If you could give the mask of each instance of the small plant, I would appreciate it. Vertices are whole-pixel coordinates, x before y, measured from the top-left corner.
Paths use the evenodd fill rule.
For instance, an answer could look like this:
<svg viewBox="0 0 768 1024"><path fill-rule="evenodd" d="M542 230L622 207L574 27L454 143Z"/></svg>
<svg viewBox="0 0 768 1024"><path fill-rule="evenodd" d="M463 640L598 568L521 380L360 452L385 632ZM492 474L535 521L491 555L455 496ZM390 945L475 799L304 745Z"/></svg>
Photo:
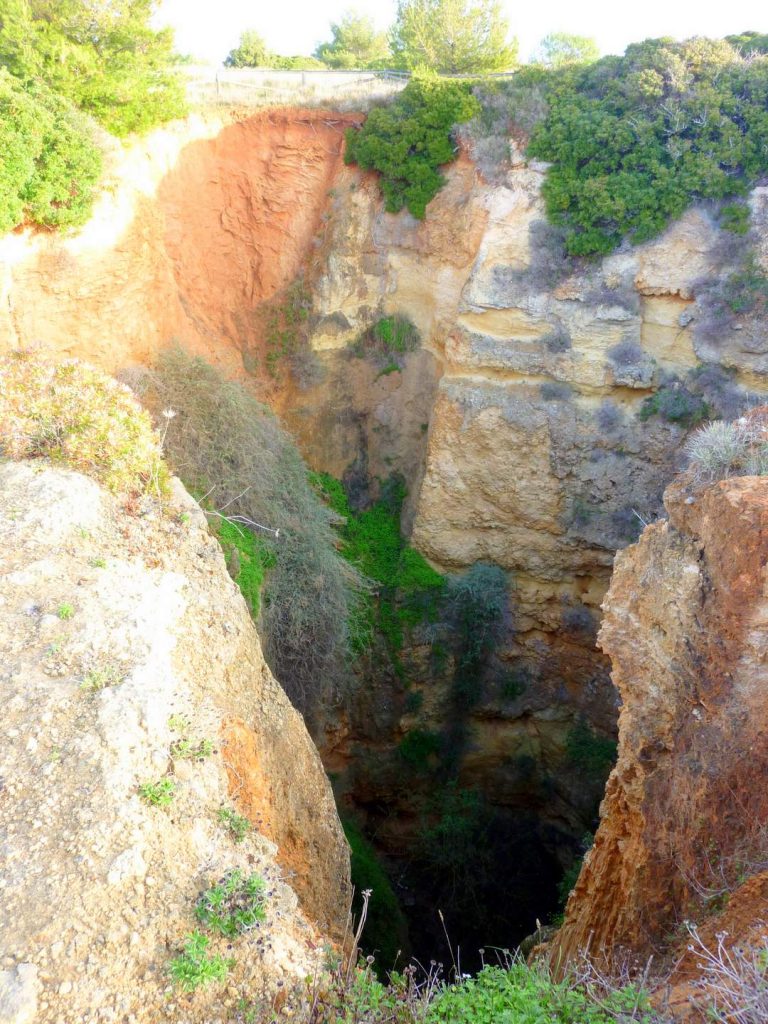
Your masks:
<svg viewBox="0 0 768 1024"><path fill-rule="evenodd" d="M418 348L420 343L420 335L414 324L406 317L400 314L395 314L380 319L365 331L356 343L353 350L355 354L361 357L373 354L382 356L403 355ZM393 364L399 368L399 364Z"/></svg>
<svg viewBox="0 0 768 1024"><path fill-rule="evenodd" d="M168 727L175 732L184 733L189 729L191 724L189 720L184 714L175 713L168 718Z"/></svg>
<svg viewBox="0 0 768 1024"><path fill-rule="evenodd" d="M56 614L61 620L66 621L72 618L74 614L74 606L68 603L62 603L57 607Z"/></svg>
<svg viewBox="0 0 768 1024"><path fill-rule="evenodd" d="M100 667L95 667L87 672L80 684L80 689L86 692L94 693L100 691L109 686L117 685L123 681L123 674L118 666L113 664L107 664Z"/></svg>
<svg viewBox="0 0 768 1024"><path fill-rule="evenodd" d="M190 760L203 761L212 755L214 751L214 747L211 740L205 739L195 742L186 738L183 738L176 741L172 744L170 752L172 758L179 760Z"/></svg>
<svg viewBox="0 0 768 1024"><path fill-rule="evenodd" d="M692 434L685 444L685 451L689 458L695 476L702 481L713 481L724 477L743 464L748 451L748 438L738 424L718 421L709 424Z"/></svg>
<svg viewBox="0 0 768 1024"><path fill-rule="evenodd" d="M171 961L168 969L173 982L185 991L191 992L202 986L214 981L221 981L226 977L234 962L219 955L208 955L210 940L200 932L196 931L187 936L182 953Z"/></svg>
<svg viewBox="0 0 768 1024"><path fill-rule="evenodd" d="M89 560L89 565L93 568L106 568L107 563L105 557L94 557Z"/></svg>
<svg viewBox="0 0 768 1024"><path fill-rule="evenodd" d="M138 787L138 793L142 800L153 806L162 807L169 806L172 802L175 795L176 784L170 779L166 778L153 782L144 783Z"/></svg>
<svg viewBox="0 0 768 1024"><path fill-rule="evenodd" d="M255 927L265 919L265 884L262 878L255 874L245 877L241 871L236 869L224 877L218 884L207 890L200 896L195 908L195 916L202 925L230 939Z"/></svg>
<svg viewBox="0 0 768 1024"><path fill-rule="evenodd" d="M241 843L252 829L252 825L248 819L229 808L223 807L217 811L217 817L220 823L225 826L232 836L235 843Z"/></svg>

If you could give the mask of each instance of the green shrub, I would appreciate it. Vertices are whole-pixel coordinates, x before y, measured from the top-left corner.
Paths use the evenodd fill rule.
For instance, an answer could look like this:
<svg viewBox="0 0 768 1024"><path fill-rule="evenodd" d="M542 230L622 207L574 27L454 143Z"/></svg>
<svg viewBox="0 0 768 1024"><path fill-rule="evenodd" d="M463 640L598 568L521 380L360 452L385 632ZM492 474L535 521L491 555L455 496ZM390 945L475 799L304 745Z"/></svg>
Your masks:
<svg viewBox="0 0 768 1024"><path fill-rule="evenodd" d="M155 30L150 26L154 5L148 0L131 0L125 4L85 3L80 0L61 0L39 3L32 0L6 0L13 9L4 13L0 34L0 64L23 82L44 82L55 92L94 116L112 133L118 135L142 131L184 114L186 109L184 83L174 70L173 35L170 29Z"/></svg>
<svg viewBox="0 0 768 1024"><path fill-rule="evenodd" d="M216 885L202 893L197 902L195 909L195 916L202 925L230 939L254 928L265 919L265 884L262 878L254 873L245 877L240 870L233 870Z"/></svg>
<svg viewBox="0 0 768 1024"><path fill-rule="evenodd" d="M173 982L185 991L191 992L213 981L221 981L226 977L234 962L217 955L210 956L207 951L211 940L199 932L195 931L186 937L183 953L171 960L168 970Z"/></svg>
<svg viewBox="0 0 768 1024"><path fill-rule="evenodd" d="M102 169L102 153L97 143L92 122L67 101L40 84L22 84L0 66L0 151L4 155L0 167L0 233L6 232L27 221L47 227L70 227L84 224L90 215L97 185Z"/></svg>
<svg viewBox="0 0 768 1024"><path fill-rule="evenodd" d="M161 445L147 413L141 409L129 391L102 372L73 360L54 365L43 358L21 353L0 360L0 456L15 458L45 457L96 478L113 492L165 494L169 474L162 458Z"/></svg>
<svg viewBox="0 0 768 1024"><path fill-rule="evenodd" d="M687 429L699 424L711 415L711 408L700 396L693 393L677 380L664 385L654 394L645 399L638 414L640 420L645 421L656 415L669 422L675 423Z"/></svg>
<svg viewBox="0 0 768 1024"><path fill-rule="evenodd" d="M549 219L565 229L567 251L577 256L610 252L625 236L639 243L657 234L692 203L704 199L721 200L740 195L766 172L768 139L768 57L745 58L727 42L695 38L679 44L668 39L648 40L628 47L624 57L606 57L586 68L551 71L544 82L549 112L534 130L529 155L551 162L543 190Z"/></svg>
<svg viewBox="0 0 768 1024"><path fill-rule="evenodd" d="M415 729L406 733L398 745L398 752L401 758L415 770L423 772L428 769L433 758L440 753L442 743L440 734L423 729Z"/></svg>
<svg viewBox="0 0 768 1024"><path fill-rule="evenodd" d="M377 170L380 174L386 209L390 212L397 212L406 207L414 217L423 220L427 205L442 187L444 180L439 168L455 159L457 151L453 136L454 126L474 116L479 108L468 83L439 81L436 76L417 74L389 106L372 110L361 129L348 129L345 162L359 164L364 170Z"/></svg>
<svg viewBox="0 0 768 1024"><path fill-rule="evenodd" d="M239 562L237 579L254 611L259 607L266 660L296 706L305 713L337 698L346 676L351 646L349 623L361 605L362 578L336 550L335 516L317 493L295 445L273 414L237 383L225 381L211 366L176 349L164 353L155 369L134 382L145 402L158 415L170 405L177 413L165 438L165 450L177 473L196 495L205 495L208 506L231 518L241 517L242 535L221 525L220 517L210 516L226 545L236 546ZM243 517L255 525L250 531L242 526Z"/></svg>
<svg viewBox="0 0 768 1024"><path fill-rule="evenodd" d="M371 891L362 942L363 948L377 957L377 970L383 975L393 968L399 954L402 960L407 959L409 945L407 924L396 895L374 849L357 826L347 818L342 822L351 853L351 874L355 895L353 909L358 915L362 904L362 892Z"/></svg>
<svg viewBox="0 0 768 1024"><path fill-rule="evenodd" d="M375 355L379 356L402 355L419 347L420 337L418 330L408 318L399 314L395 314L380 319L365 331L354 347L354 353L359 356Z"/></svg>
<svg viewBox="0 0 768 1024"><path fill-rule="evenodd" d="M609 772L616 760L616 745L614 741L594 733L585 722L579 721L569 731L566 738L566 757L570 763L590 775L597 776L605 776Z"/></svg>
<svg viewBox="0 0 768 1024"><path fill-rule="evenodd" d="M212 526L226 556L230 574L242 593L253 617L258 619L261 603L261 595L267 572L275 563L275 554L260 537L246 527L225 519L214 519Z"/></svg>

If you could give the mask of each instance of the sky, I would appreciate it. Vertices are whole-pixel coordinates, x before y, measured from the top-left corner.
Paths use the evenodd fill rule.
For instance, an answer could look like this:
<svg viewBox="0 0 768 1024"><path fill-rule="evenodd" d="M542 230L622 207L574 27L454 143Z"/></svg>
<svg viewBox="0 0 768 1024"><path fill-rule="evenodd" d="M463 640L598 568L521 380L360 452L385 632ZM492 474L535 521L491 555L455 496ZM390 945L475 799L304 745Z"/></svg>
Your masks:
<svg viewBox="0 0 768 1024"><path fill-rule="evenodd" d="M626 0L620 2L601 0L541 0L537 2L501 0L513 34L520 40L520 57L526 59L544 35L557 30L595 37L603 53L621 54L629 43L660 35L684 39L694 35L722 36L752 30L768 33L768 10L764 0L730 0L726 3L709 0ZM338 19L349 7L369 15L384 30L394 19L396 0L276 0L263 6L251 0L162 0L157 24L170 24L175 28L178 50L218 64L236 44L243 29L257 29L272 51L288 55L311 53L318 43L330 38L329 23Z"/></svg>

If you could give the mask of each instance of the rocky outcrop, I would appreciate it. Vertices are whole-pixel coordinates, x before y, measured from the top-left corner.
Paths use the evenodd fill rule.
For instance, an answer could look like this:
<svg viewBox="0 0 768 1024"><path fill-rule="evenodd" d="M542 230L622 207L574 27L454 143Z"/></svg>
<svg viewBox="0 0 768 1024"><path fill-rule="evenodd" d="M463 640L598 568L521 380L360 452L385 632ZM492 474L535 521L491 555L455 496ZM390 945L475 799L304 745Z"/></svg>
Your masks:
<svg viewBox="0 0 768 1024"><path fill-rule="evenodd" d="M565 922L553 946L552 959L558 964L588 947L595 956L610 958L622 949L645 955L668 944L675 927L696 911L701 892L735 891L743 877L761 866L768 797L760 782L768 767L766 732L765 665L768 648L768 483L762 478L732 478L700 491L684 478L665 492L669 521L647 527L640 541L617 556L599 641L613 665L613 679L621 697L618 762L608 782L597 837L568 903Z"/></svg>
<svg viewBox="0 0 768 1024"><path fill-rule="evenodd" d="M80 474L30 463L0 465L0 532L4 544L0 580L0 691L3 710L0 751L0 880L3 894L0 918L0 1005L4 1020L78 1024L98 1020L185 1021L209 1024L228 1019L239 999L288 992L316 971L319 945L342 936L349 902L349 856L326 777L303 723L268 670L243 599L227 573L221 551L196 503L177 485L168 505L123 503ZM193 910L201 892L235 869L264 878L267 917L260 927L230 941L212 937L210 952L234 959L227 981L187 996L171 986L167 966L197 924ZM239 844L218 816L223 807L247 816L254 827ZM141 798L138 787L166 779L175 792L166 807Z"/></svg>

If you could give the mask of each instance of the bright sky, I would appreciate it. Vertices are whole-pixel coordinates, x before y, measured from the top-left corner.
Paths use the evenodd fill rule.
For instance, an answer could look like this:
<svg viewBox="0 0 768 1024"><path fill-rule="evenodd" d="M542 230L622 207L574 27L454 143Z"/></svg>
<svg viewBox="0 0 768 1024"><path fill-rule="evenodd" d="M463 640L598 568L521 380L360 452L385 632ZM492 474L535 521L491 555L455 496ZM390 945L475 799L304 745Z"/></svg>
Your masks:
<svg viewBox="0 0 768 1024"><path fill-rule="evenodd" d="M694 35L723 36L749 30L768 33L768 12L764 0L695 0L567 0L543 0L539 2L502 0L513 33L519 38L521 58L527 58L540 39L551 31L564 31L594 37L604 53L622 53L628 43L659 36L686 38ZM178 49L218 64L236 44L243 29L256 28L273 51L287 55L311 53L317 44L330 36L328 25L350 7L372 16L379 27L386 28L394 18L396 0L276 0L263 6L251 0L162 0L159 23L174 25Z"/></svg>

